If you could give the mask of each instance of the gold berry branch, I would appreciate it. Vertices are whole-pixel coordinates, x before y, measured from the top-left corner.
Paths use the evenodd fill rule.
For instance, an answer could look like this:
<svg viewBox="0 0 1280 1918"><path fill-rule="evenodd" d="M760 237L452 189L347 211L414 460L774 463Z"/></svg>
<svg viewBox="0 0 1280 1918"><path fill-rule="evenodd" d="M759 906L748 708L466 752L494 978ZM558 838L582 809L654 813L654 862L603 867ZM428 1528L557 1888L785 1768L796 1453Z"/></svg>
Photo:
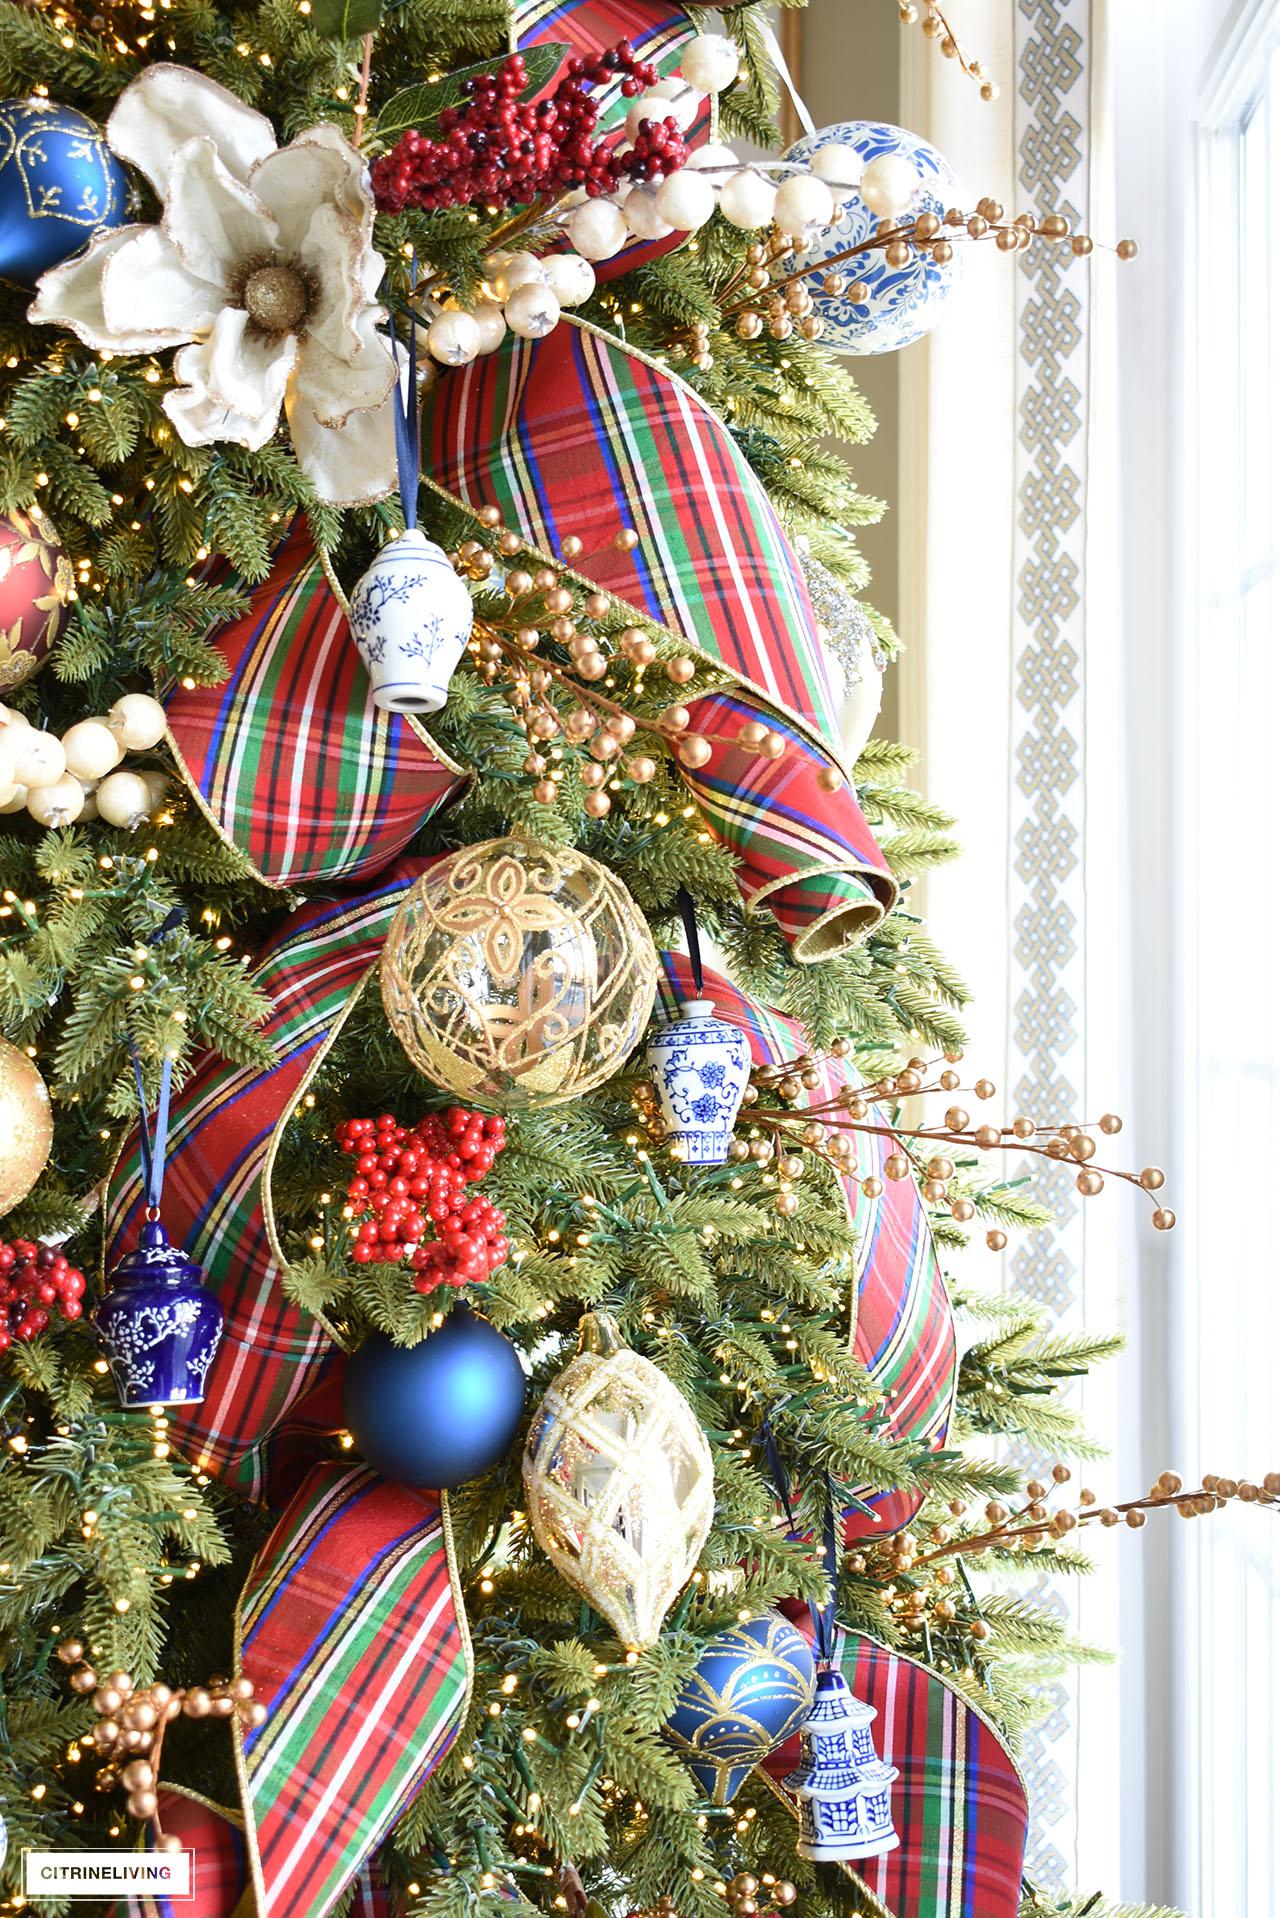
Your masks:
<svg viewBox="0 0 1280 1918"><path fill-rule="evenodd" d="M964 1056L955 1050L931 1061L914 1056L902 1070L863 1085L846 1087L831 1097L786 1116L758 1108L760 1091L772 1092L784 1106L794 1106L821 1085L824 1059L848 1057L852 1042L838 1039L828 1055L806 1054L755 1068L744 1100L755 1137L731 1142L730 1161L767 1163L776 1156L783 1183L775 1203L783 1217L796 1213L800 1200L786 1183L803 1175L802 1149L817 1153L847 1173L854 1155L853 1133L886 1138L897 1148L883 1162L884 1175L895 1182L916 1174L928 1204L948 1204L956 1222L967 1223L977 1212L972 1199L950 1196L957 1166L942 1147L970 1149L979 1152L1011 1151L1078 1168L1074 1184L1085 1198L1098 1196L1109 1177L1151 1195L1164 1185L1164 1172L1154 1165L1137 1172L1092 1164L1098 1146L1094 1133L1113 1137L1124 1125L1118 1114L1106 1113L1097 1121L1041 1124L1021 1114L1009 1124L972 1123L970 1112L958 1104L947 1107L940 1125L905 1126L876 1109L909 1098L961 1093L985 1102L996 1094L994 1082L981 1077L966 1091L955 1068ZM1177 1219L1170 1209L1156 1205L1151 1219L1157 1230L1171 1230ZM881 1196L884 1181L872 1174L861 1181L861 1190L870 1200ZM997 1252L1007 1243L1003 1231L989 1231L986 1244ZM653 1103L642 1082L638 1095L642 1109Z"/></svg>
<svg viewBox="0 0 1280 1918"><path fill-rule="evenodd" d="M881 219L871 235L824 259L776 272L777 262L796 251L797 241L781 233L749 248L744 266L722 290L723 316L744 340L758 338L767 323L771 338L786 339L798 328L803 338L817 340L824 330L806 281L820 277L823 294L861 304L871 297L868 285L834 270L856 259L882 250L890 268L906 267L914 253L928 253L938 265L953 258L953 240L974 243L992 240L1001 252L1025 251L1036 240L1068 244L1075 257L1088 257L1098 245L1086 232L1072 233L1070 219L1063 212L1037 216L1026 211L1008 220L1001 202L985 197L970 214L952 207L943 216L928 211L908 220ZM1122 261L1131 261L1139 252L1135 241L1123 239L1110 249ZM705 356L706 328L696 329ZM694 364L703 364L695 351Z"/></svg>
<svg viewBox="0 0 1280 1918"><path fill-rule="evenodd" d="M909 1552L912 1568L920 1569L950 1557L980 1553L994 1548L1015 1549L1028 1542L1060 1537L1092 1522L1109 1529L1123 1522L1133 1530L1144 1526L1147 1512L1174 1509L1185 1518L1209 1515L1233 1501L1280 1508L1280 1472L1268 1473L1261 1483L1205 1475L1199 1487L1187 1489L1177 1472L1164 1471L1146 1495L1105 1505L1090 1490L1082 1489L1076 1504L1050 1511L1046 1502L1051 1495L1047 1486L1035 1479L1026 1485L1026 1502L1013 1512L996 1500L985 1506L986 1530L936 1542L934 1550L920 1554ZM1064 1485L1072 1475L1066 1465L1054 1465L1051 1475L1055 1485Z"/></svg>
<svg viewBox="0 0 1280 1918"><path fill-rule="evenodd" d="M636 623L610 634L583 630L582 621L595 625L635 612L571 570L585 543L576 534L565 537L559 562L529 545L520 535L502 526L500 510L491 505L474 514L484 538L464 539L448 558L469 581L485 582L504 565L501 588L510 609L506 618L494 610L476 618L468 651L483 683L506 682L505 696L524 731L528 750L522 769L534 781L533 796L541 804L554 804L563 769L548 765L549 752L563 760L567 747L588 791L583 804L589 816L604 817L611 809L610 791L620 791L623 777L636 787L650 783L658 771L652 756L632 749L639 734L660 743L690 770L707 764L714 744L733 744L756 756L777 760L788 750L785 734L760 721L746 721L733 736L695 732L688 707L677 702L656 715L629 708L612 690L611 670L623 661L631 669L633 698L643 694L646 673L659 665L659 640L674 637L655 627L657 639ZM660 669L675 690L690 684L698 669L690 656L678 653L661 659ZM834 792L844 783L838 767L826 765L817 776L823 791ZM613 542L621 551L633 550L639 539L632 529L620 529ZM540 649L547 638L565 650L567 661ZM577 702L565 713L552 694L563 694Z"/></svg>
<svg viewBox="0 0 1280 1918"><path fill-rule="evenodd" d="M937 0L923 0L923 11L909 0L898 0L899 17L903 27L911 27L919 22L926 37L938 42L943 56L955 60L960 69L979 86L981 98L991 103L998 97L999 89L989 78L982 63L968 55L950 26Z"/></svg>
<svg viewBox="0 0 1280 1918"><path fill-rule="evenodd" d="M74 1637L59 1644L56 1656L72 1669L68 1680L73 1691L90 1698L98 1720L82 1742L105 1760L94 1783L101 1793L120 1788L127 1793L127 1809L136 1819L155 1819L158 1849L180 1849L181 1841L162 1832L158 1815L157 1787L166 1726L178 1717L239 1719L245 1728L256 1728L266 1720L266 1708L254 1698L254 1683L244 1675L228 1680L215 1676L206 1686L174 1689L161 1683L136 1688L130 1673L120 1670L101 1677L86 1659L86 1647Z"/></svg>

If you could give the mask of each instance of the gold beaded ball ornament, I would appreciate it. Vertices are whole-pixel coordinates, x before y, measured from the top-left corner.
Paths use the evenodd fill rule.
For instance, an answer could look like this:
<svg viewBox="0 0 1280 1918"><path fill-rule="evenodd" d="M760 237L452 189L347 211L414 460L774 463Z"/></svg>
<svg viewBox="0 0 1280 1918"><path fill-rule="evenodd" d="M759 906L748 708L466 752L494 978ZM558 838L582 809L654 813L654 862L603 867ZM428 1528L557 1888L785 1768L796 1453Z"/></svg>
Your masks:
<svg viewBox="0 0 1280 1918"><path fill-rule="evenodd" d="M620 1068L646 1028L657 989L658 959L648 925L625 887L606 868L572 848L547 848L519 835L474 844L441 861L417 881L392 921L381 961L382 992L389 1021L413 1063L431 1082L456 1095L510 1112L559 1105L601 1084Z"/></svg>
<svg viewBox="0 0 1280 1918"><path fill-rule="evenodd" d="M30 1192L48 1161L53 1138L53 1123L49 1092L31 1059L17 1047L0 1038L0 1216L6 1214Z"/></svg>

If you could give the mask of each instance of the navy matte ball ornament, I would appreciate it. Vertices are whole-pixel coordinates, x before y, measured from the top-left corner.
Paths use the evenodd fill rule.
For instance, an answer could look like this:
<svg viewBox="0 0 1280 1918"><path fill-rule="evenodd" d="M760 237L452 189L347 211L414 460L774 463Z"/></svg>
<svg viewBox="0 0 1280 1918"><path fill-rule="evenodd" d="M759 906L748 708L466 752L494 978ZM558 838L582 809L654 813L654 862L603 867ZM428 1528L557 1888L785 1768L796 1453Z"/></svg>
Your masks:
<svg viewBox="0 0 1280 1918"><path fill-rule="evenodd" d="M42 274L83 250L97 232L124 224L130 184L125 169L109 148L103 130L80 111L41 99L12 99L0 103L0 277L31 290Z"/></svg>
<svg viewBox="0 0 1280 1918"><path fill-rule="evenodd" d="M770 1612L736 1624L712 1640L678 1695L676 1707L665 1727L665 1734L680 1750L711 1803L720 1806L730 1802L752 1768L796 1731L807 1715L815 1692L815 1667L811 1647L795 1627L778 1613Z"/></svg>
<svg viewBox="0 0 1280 1918"><path fill-rule="evenodd" d="M351 1356L344 1388L344 1420L367 1464L392 1481L427 1489L450 1489L485 1474L505 1456L515 1440L525 1403L526 1377L513 1345L484 1318L458 1304L441 1327L414 1347L397 1346L385 1334L375 1333Z"/></svg>

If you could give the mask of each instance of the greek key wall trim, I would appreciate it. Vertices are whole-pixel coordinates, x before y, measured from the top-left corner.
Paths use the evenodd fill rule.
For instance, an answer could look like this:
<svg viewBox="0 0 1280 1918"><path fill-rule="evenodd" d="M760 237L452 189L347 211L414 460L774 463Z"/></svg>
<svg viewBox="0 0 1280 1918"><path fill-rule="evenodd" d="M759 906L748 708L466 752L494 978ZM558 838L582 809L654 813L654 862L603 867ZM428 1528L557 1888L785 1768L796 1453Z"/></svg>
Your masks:
<svg viewBox="0 0 1280 1918"><path fill-rule="evenodd" d="M1019 260L1016 390L1016 507L1010 874L1013 1023L1009 1080L1017 1108L1046 1119L1078 1110L1084 1083L1083 629L1089 346L1083 306L1088 284L1065 248L1033 248ZM1089 203L1091 12L1089 0L1016 0L1014 117L1019 209L1060 210L1084 225ZM1025 1751L1033 1819L1028 1858L1029 1874L1050 1889L1070 1888L1076 1755L1072 1733L1072 1690L1055 1685L1051 1712ZM1046 1167L1036 1180L1038 1195L1058 1215L1055 1230L1027 1236L1012 1261L1012 1281L1060 1322L1072 1320L1080 1274L1079 1218L1070 1173ZM1067 1600L1046 1589L1040 1602L1065 1615Z"/></svg>

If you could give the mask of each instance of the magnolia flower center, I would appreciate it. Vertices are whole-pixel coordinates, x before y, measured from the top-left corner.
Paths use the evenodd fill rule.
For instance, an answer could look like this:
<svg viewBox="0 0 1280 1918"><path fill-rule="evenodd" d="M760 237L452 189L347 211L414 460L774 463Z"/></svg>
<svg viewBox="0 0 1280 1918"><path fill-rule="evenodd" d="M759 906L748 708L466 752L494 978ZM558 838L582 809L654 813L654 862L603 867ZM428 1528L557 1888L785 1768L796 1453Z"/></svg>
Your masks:
<svg viewBox="0 0 1280 1918"><path fill-rule="evenodd" d="M266 334L280 334L295 331L307 316L311 302L310 290L303 276L292 267L274 264L257 268L248 275L243 288L242 303L252 322Z"/></svg>

